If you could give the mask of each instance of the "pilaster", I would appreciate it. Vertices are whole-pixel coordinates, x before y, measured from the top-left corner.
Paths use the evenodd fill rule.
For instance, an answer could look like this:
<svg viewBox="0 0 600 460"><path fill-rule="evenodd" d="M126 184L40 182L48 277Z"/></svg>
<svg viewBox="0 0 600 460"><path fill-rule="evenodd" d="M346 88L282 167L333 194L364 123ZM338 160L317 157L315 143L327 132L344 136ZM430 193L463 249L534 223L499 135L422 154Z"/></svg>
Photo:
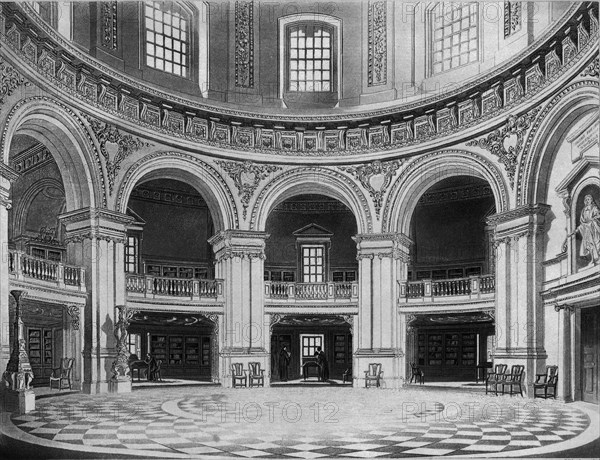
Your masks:
<svg viewBox="0 0 600 460"><path fill-rule="evenodd" d="M542 280L542 264L545 215L550 207L543 204L521 206L513 210L491 216L487 223L494 228L494 245L496 249L496 331L497 346L494 361L510 365L521 364L525 366L527 393L532 396L532 386L536 373L544 371L545 360L547 356L544 347L544 310L540 292Z"/></svg>
<svg viewBox="0 0 600 460"><path fill-rule="evenodd" d="M353 238L357 244L357 259L359 263L359 311L356 322L354 339L358 345L354 354L353 367L355 376L354 385L360 387L364 386L364 371L368 369L368 363L378 362L382 364L383 376L383 385L389 388L397 388L402 386L406 374L405 355L407 337L405 324L398 314L396 302L398 285L397 281L406 278L409 249L411 242L405 235L394 233L384 234L360 234Z"/></svg>
<svg viewBox="0 0 600 460"><path fill-rule="evenodd" d="M127 226L134 222L132 217L104 209L86 208L62 214L59 218L66 228L65 242L67 246L67 262L86 267L86 289L89 294L84 314L81 319L83 351L83 376L82 391L92 394L109 392L112 375L113 363L117 358L115 331L118 320L116 305L125 305L124 249Z"/></svg>
<svg viewBox="0 0 600 460"><path fill-rule="evenodd" d="M269 235L263 232L232 230L225 230L212 237L208 242L213 245L216 261L216 277L224 279L225 305L222 326L218 335L219 343L219 366L222 386L231 387L231 363L242 362L246 369L249 362L261 362L261 368L265 369L265 386L269 385L270 356L268 350L270 338L268 321L265 325L263 276L264 272L265 243Z"/></svg>

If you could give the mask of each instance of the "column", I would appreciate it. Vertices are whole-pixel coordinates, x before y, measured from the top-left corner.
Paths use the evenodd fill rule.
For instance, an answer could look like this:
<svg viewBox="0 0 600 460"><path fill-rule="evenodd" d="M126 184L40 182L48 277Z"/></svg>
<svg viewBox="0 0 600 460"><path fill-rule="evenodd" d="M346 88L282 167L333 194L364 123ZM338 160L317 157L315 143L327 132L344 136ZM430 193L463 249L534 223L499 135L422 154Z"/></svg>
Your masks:
<svg viewBox="0 0 600 460"><path fill-rule="evenodd" d="M242 363L247 370L249 362L260 362L261 368L265 370L265 386L269 385L270 356L268 352L269 330L269 323L264 314L264 276L265 242L269 235L263 232L227 230L219 233L209 240L215 252L217 277L224 279L224 295L225 303L222 328L219 334L219 367L221 371L221 384L225 387L231 387L231 363Z"/></svg>
<svg viewBox="0 0 600 460"><path fill-rule="evenodd" d="M9 294L8 233L8 211L12 205L9 192L11 182L14 182L19 176L17 173L0 161L0 371L6 369L10 355L10 341L9 304L10 292Z"/></svg>
<svg viewBox="0 0 600 460"><path fill-rule="evenodd" d="M73 389L77 390L81 390L82 386L82 376L83 362L82 345L83 341L82 330L80 326L80 319L83 315L84 305L67 305L65 308L66 314L64 315L65 319L63 326L63 331L64 337L63 342L64 346L63 353L63 357L71 357L75 359L72 374L72 381Z"/></svg>
<svg viewBox="0 0 600 460"><path fill-rule="evenodd" d="M389 234L363 234L353 237L357 244L357 258L359 262L359 310L354 338L357 342L357 348L354 355L353 368L357 378L354 382L355 386L361 387L365 385L364 373L368 368L369 363L381 363L383 372L383 385L388 388L400 388L406 376L405 352L407 336L405 321L402 321L397 311L398 281L406 279L406 274L410 241L404 234Z"/></svg>
<svg viewBox="0 0 600 460"><path fill-rule="evenodd" d="M494 234L496 251L496 321L497 347L493 362L506 364L510 367L514 364L525 365L526 390L528 395L533 396L533 383L536 373L543 372L547 356L544 347L544 312L543 303L539 293L543 275L542 271L544 216L550 207L543 204L525 205L513 210L491 216L487 222L494 227Z"/></svg>
<svg viewBox="0 0 600 460"><path fill-rule="evenodd" d="M86 208L60 215L60 220L66 226L67 262L86 267L86 288L89 295L81 323L83 339L83 374L82 391L89 394L130 391L132 386L125 383L115 385L115 379L123 373L118 360L117 341L120 332L117 306L126 306L124 263L124 248L127 226L134 221L132 217L104 209Z"/></svg>

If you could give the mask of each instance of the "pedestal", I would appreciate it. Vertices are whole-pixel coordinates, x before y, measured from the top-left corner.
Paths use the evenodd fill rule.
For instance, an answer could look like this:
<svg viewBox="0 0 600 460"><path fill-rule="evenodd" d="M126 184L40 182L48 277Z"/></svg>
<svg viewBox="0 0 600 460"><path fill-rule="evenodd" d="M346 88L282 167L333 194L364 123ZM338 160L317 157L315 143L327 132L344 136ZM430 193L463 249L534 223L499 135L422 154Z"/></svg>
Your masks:
<svg viewBox="0 0 600 460"><path fill-rule="evenodd" d="M35 395L33 390L28 390L16 391L8 389L3 390L3 404L5 412L16 412L20 414L24 414L35 410Z"/></svg>
<svg viewBox="0 0 600 460"><path fill-rule="evenodd" d="M114 379L109 381L109 393L132 393L132 383L131 379L122 379L118 380Z"/></svg>

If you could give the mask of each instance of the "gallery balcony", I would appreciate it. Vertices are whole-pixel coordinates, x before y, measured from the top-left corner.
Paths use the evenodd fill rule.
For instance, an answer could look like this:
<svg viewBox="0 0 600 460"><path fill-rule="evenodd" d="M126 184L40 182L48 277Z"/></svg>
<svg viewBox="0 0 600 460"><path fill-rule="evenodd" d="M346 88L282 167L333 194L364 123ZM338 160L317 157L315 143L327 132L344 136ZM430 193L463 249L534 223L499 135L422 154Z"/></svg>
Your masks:
<svg viewBox="0 0 600 460"><path fill-rule="evenodd" d="M22 289L27 291L28 298L53 303L65 304L74 303L78 304L85 303L86 294L85 269L81 267L66 264L56 261L34 257L20 251L9 250L8 257L9 281L11 289Z"/></svg>
<svg viewBox="0 0 600 460"><path fill-rule="evenodd" d="M223 291L223 280L219 279L199 279L164 277L149 275L126 274L126 287L128 304L135 303L153 303L154 300L164 304L174 303L179 304L184 303L192 305L210 305L221 304L224 302Z"/></svg>
<svg viewBox="0 0 600 460"><path fill-rule="evenodd" d="M399 282L399 306L423 306L441 304L467 304L494 303L495 295L495 280L494 275L480 275L461 278L435 280L427 279L417 281Z"/></svg>
<svg viewBox="0 0 600 460"><path fill-rule="evenodd" d="M265 281L265 301L267 304L290 305L302 306L308 304L314 304L326 306L330 305L356 303L358 302L358 282L334 282L312 283L281 282L277 281Z"/></svg>

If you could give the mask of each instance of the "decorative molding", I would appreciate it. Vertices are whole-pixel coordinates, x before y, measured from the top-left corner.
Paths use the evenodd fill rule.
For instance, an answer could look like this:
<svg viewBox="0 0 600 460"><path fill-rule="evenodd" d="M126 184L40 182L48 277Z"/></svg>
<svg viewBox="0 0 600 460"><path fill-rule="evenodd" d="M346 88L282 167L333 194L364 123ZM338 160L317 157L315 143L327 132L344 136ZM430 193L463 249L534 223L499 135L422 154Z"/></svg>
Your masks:
<svg viewBox="0 0 600 460"><path fill-rule="evenodd" d="M362 185L369 193L373 201L377 218L379 220L383 199L391 180L404 160L396 160L385 162L375 160L369 164L357 166L347 166L339 167L340 170L351 173L354 177L360 181Z"/></svg>
<svg viewBox="0 0 600 460"><path fill-rule="evenodd" d="M336 200L326 201L300 201L286 200L275 207L272 211L283 212L291 212L289 213L299 212L303 214L319 214L342 213L352 213L345 204Z"/></svg>
<svg viewBox="0 0 600 460"><path fill-rule="evenodd" d="M501 223L508 222L524 217L536 215L544 216L551 207L545 204L527 204L504 212L498 213L488 217L486 220L487 225L495 226Z"/></svg>
<svg viewBox="0 0 600 460"><path fill-rule="evenodd" d="M599 66L600 68L600 60L598 56L596 56L596 57L586 68L581 74L582 77L591 77L598 78L600 74L599 71L600 71Z"/></svg>
<svg viewBox="0 0 600 460"><path fill-rule="evenodd" d="M557 304L554 305L554 310L557 312L561 312L559 311L564 310L571 314L572 314L576 311L575 307L567 304L563 304L561 305L557 303Z"/></svg>
<svg viewBox="0 0 600 460"><path fill-rule="evenodd" d="M191 194L175 190L146 188L142 185L133 189L130 196L130 199L137 199L147 201L157 202L197 208L207 208L207 204L201 196Z"/></svg>
<svg viewBox="0 0 600 460"><path fill-rule="evenodd" d="M511 187L513 187L517 163L522 149L524 135L539 112L539 107L531 110L527 113L519 116L509 115L505 125L488 134L487 137L476 140L468 141L465 145L472 146L477 146L488 151L499 158L500 162L503 164L508 175Z"/></svg>
<svg viewBox="0 0 600 460"><path fill-rule="evenodd" d="M9 182L13 182L17 180L20 176L19 172L16 171L12 168L0 161L0 177L1 177L9 181Z"/></svg>
<svg viewBox="0 0 600 460"><path fill-rule="evenodd" d="M368 6L368 86L385 85L387 81L387 3L385 0L370 0Z"/></svg>
<svg viewBox="0 0 600 460"><path fill-rule="evenodd" d="M80 306L76 305L70 305L66 307L67 314L71 317L72 321L72 326L74 330L79 330L80 326Z"/></svg>
<svg viewBox="0 0 600 460"><path fill-rule="evenodd" d="M42 166L53 161L52 153L42 144L38 144L16 155L12 162L12 167L18 174L24 174L38 166Z"/></svg>
<svg viewBox="0 0 600 460"><path fill-rule="evenodd" d="M118 47L118 18L117 14L118 2L115 0L107 1L100 2L101 18L102 46L115 51Z"/></svg>
<svg viewBox="0 0 600 460"><path fill-rule="evenodd" d="M425 205L438 204L446 202L452 202L462 200L475 199L485 197L493 196L491 186L486 184L487 185L473 185L432 192L427 192L422 195L419 200L419 205Z"/></svg>
<svg viewBox="0 0 600 460"><path fill-rule="evenodd" d="M0 58L0 107L4 102L5 98L10 96L15 90L21 86L30 86L30 83L22 76L10 65L4 61L1 55Z"/></svg>
<svg viewBox="0 0 600 460"><path fill-rule="evenodd" d="M250 88L254 88L254 61L253 4L253 1L235 1L235 86L239 87Z"/></svg>
<svg viewBox="0 0 600 460"><path fill-rule="evenodd" d="M522 19L522 5L520 1L504 1L504 38L508 37L521 29Z"/></svg>
<svg viewBox="0 0 600 460"><path fill-rule="evenodd" d="M150 147L154 145L142 141L130 135L121 133L118 128L99 121L88 115L84 115L96 137L102 154L105 160L105 165L109 188L109 195L112 195L113 187L121 165L122 161L130 155L143 147Z"/></svg>
<svg viewBox="0 0 600 460"><path fill-rule="evenodd" d="M214 160L233 180L238 190L238 196L240 196L243 207L243 215L244 221L247 217L247 209L254 193L258 187L261 181L271 174L283 168L272 165L257 164L250 161L238 162L234 161Z"/></svg>

